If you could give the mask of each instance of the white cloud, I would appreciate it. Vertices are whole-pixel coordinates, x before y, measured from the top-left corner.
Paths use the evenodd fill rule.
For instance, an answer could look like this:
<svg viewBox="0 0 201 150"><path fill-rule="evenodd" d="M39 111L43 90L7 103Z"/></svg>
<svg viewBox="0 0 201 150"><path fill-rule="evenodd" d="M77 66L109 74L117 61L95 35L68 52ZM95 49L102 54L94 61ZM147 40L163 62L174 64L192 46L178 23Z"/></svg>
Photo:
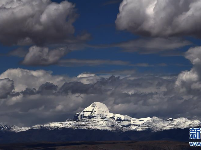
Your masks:
<svg viewBox="0 0 201 150"><path fill-rule="evenodd" d="M43 47L38 47L34 46L30 48L28 53L26 55L23 61L22 60L22 64L27 65L33 66L50 65L57 63L60 59L62 57L67 54L68 50L65 48L58 48L53 50L49 50L49 48Z"/></svg>
<svg viewBox="0 0 201 150"><path fill-rule="evenodd" d="M127 30L133 33L142 35L157 36L165 36L184 35L191 36L191 35L200 37L201 29L201 22L200 20L201 14L199 10L201 9L201 1L199 0L142 0L123 0L119 8L119 13L116 20L116 25L119 30Z"/></svg>
<svg viewBox="0 0 201 150"><path fill-rule="evenodd" d="M201 47L194 47L196 48L191 48L186 52L185 57L190 60L192 64L196 66L200 66L201 68Z"/></svg>
<svg viewBox="0 0 201 150"><path fill-rule="evenodd" d="M9 69L0 75L0 79L9 78L9 79L14 81L15 89L16 92L19 92L24 90L27 88L34 88L38 89L40 85L45 84L43 83L49 82L54 84L60 86L66 81L68 80L68 78L63 76L54 76L53 77L52 72L50 72L42 70L37 70L35 71L22 69L17 68L19 69Z"/></svg>
<svg viewBox="0 0 201 150"><path fill-rule="evenodd" d="M27 45L31 44L42 45L48 43L64 42L70 40L75 40L74 34L75 30L72 23L76 20L77 16L75 12L75 6L71 3L67 1L63 1L60 3L51 2L50 0L1 0L0 5L0 14L1 12L0 21L0 42L4 44L13 45Z"/></svg>
<svg viewBox="0 0 201 150"><path fill-rule="evenodd" d="M185 71L179 74L178 78L176 82L176 86L183 92L188 92L190 94L195 94L197 95L201 90L201 47L194 47L196 48L191 48L185 53L185 57L190 60L193 65L193 68L189 71Z"/></svg>
<svg viewBox="0 0 201 150"><path fill-rule="evenodd" d="M94 74L86 73L82 73L78 75L77 78L83 78L94 77L96 75Z"/></svg>

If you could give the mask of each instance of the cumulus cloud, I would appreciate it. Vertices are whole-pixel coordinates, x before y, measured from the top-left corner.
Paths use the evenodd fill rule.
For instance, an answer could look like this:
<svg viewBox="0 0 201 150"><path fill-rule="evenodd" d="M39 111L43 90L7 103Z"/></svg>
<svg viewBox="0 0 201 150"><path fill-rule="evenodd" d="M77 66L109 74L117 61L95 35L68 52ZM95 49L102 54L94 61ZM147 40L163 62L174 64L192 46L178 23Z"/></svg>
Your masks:
<svg viewBox="0 0 201 150"><path fill-rule="evenodd" d="M6 98L14 89L14 82L12 80L8 79L0 79L0 100L2 98Z"/></svg>
<svg viewBox="0 0 201 150"><path fill-rule="evenodd" d="M166 51L169 51L178 49L184 47L188 45L190 45L192 44L188 41L177 38L144 38L146 39L142 38L141 39L133 40L125 42L115 44L111 45L114 46L119 47L123 49L123 51L130 52L136 52L144 54L159 53Z"/></svg>
<svg viewBox="0 0 201 150"><path fill-rule="evenodd" d="M194 47L196 48L191 48L186 52L185 57L190 60L192 64L196 67L199 67L197 68L198 70L200 66L201 68L201 47Z"/></svg>
<svg viewBox="0 0 201 150"><path fill-rule="evenodd" d="M60 58L67 54L68 50L65 48L59 48L51 50L48 49L50 48L42 47L38 47L34 46L30 48L29 47L29 51L26 55L23 61L22 62L23 65L35 66L39 66L43 65L43 66L55 64L60 60Z"/></svg>
<svg viewBox="0 0 201 150"><path fill-rule="evenodd" d="M119 8L119 13L116 20L116 25L117 29L122 30L127 30L135 34L153 36L183 36L183 35L200 37L201 29L201 21L199 21L201 16L200 10L201 8L201 0L161 0L163 1L157 0L123 0Z"/></svg>
<svg viewBox="0 0 201 150"><path fill-rule="evenodd" d="M15 91L18 92L25 90L27 88L34 88L38 89L41 85L46 83L47 82L53 83L54 84L60 86L66 81L68 80L68 77L62 76L54 76L53 77L52 72L50 72L42 70L38 70L34 71L30 70L21 69L17 68L19 69L9 69L0 75L0 79L2 79L9 78L9 79L14 81L15 87Z"/></svg>
<svg viewBox="0 0 201 150"><path fill-rule="evenodd" d="M194 47L196 48L191 48L185 53L185 57L190 60L193 65L193 68L189 71L184 71L181 73L180 73L176 82L176 86L183 92L187 92L187 93L196 95L200 93L201 85L201 47Z"/></svg>
<svg viewBox="0 0 201 150"><path fill-rule="evenodd" d="M60 3L51 2L50 0L1 0L0 5L0 14L1 12L0 21L0 42L7 45L28 45L33 44L40 45L56 43L71 43L74 41L82 41L88 39L87 33L79 36L75 38L74 34L75 30L73 24L76 19L78 15L76 13L75 9L75 5L67 1L63 1Z"/></svg>

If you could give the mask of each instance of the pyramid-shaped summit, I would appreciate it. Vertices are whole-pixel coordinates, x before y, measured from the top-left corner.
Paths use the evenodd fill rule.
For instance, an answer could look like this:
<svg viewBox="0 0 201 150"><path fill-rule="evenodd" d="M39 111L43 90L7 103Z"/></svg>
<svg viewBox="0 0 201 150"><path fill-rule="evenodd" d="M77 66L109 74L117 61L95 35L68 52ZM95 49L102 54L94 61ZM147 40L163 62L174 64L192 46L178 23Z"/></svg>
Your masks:
<svg viewBox="0 0 201 150"><path fill-rule="evenodd" d="M106 105L100 102L95 102L93 103L82 111L81 113L77 113L76 115L76 119L79 120L87 119L96 118L103 118L107 117L110 113L109 114L109 110Z"/></svg>

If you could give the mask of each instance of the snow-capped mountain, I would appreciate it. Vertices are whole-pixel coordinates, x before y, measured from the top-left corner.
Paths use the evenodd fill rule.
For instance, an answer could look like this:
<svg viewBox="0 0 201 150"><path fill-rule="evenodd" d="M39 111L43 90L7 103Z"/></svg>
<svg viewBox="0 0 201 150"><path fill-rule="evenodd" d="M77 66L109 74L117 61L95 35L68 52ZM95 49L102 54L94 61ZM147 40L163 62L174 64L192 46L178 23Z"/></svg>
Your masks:
<svg viewBox="0 0 201 150"><path fill-rule="evenodd" d="M78 113L75 115L73 120L68 120L64 122L54 122L42 125L37 125L30 127L22 127L22 128L14 126L10 129L11 131L18 132L25 131L31 129L43 129L43 128L51 130L56 129L68 128L73 129L90 129L88 130L95 129L101 130L118 131L141 131L145 130L150 129L153 131L159 131L173 129L181 128L182 129L192 127L196 127L201 125L201 122L198 120L189 120L185 118L178 118L176 119L170 118L166 120L161 119L157 117L155 117L149 118L151 117L143 118L133 118L129 116L111 113L110 114L109 110L105 104L98 102L94 102L89 106L82 111L83 112Z"/></svg>
<svg viewBox="0 0 201 150"><path fill-rule="evenodd" d="M12 130L14 126L10 126L3 123L0 123L0 131L7 130Z"/></svg>

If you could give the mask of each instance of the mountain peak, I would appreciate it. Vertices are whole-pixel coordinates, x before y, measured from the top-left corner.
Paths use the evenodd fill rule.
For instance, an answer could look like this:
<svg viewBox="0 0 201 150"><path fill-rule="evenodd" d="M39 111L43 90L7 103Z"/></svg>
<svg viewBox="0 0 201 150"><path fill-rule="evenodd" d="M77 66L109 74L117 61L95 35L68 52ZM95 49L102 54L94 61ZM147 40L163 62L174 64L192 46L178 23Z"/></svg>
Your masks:
<svg viewBox="0 0 201 150"><path fill-rule="evenodd" d="M109 110L106 105L100 102L94 102L89 106L93 107L97 109L108 110L109 112Z"/></svg>
<svg viewBox="0 0 201 150"><path fill-rule="evenodd" d="M186 128L193 127L197 127L201 125L201 122L198 120L189 120L186 118L175 118L177 119L170 118L166 120L157 117L137 118L133 118L129 116L125 115L110 113L109 110L106 105L100 102L93 102L92 104L87 107L81 112L76 114L74 118L74 120L68 120L64 122L54 122L42 125L37 125L30 127L22 127L22 128L15 126L8 129L4 126L0 126L0 130L8 130L16 132L20 132L25 131L31 129L38 129L45 128L50 130L55 129L62 128L83 129L94 129L116 131L141 131L149 129L156 132L157 131L167 130L179 128L183 129Z"/></svg>
<svg viewBox="0 0 201 150"><path fill-rule="evenodd" d="M105 117L109 115L109 110L106 105L100 102L93 102L90 106L86 107L82 112L77 114L77 119L80 120L92 118L98 118Z"/></svg>

